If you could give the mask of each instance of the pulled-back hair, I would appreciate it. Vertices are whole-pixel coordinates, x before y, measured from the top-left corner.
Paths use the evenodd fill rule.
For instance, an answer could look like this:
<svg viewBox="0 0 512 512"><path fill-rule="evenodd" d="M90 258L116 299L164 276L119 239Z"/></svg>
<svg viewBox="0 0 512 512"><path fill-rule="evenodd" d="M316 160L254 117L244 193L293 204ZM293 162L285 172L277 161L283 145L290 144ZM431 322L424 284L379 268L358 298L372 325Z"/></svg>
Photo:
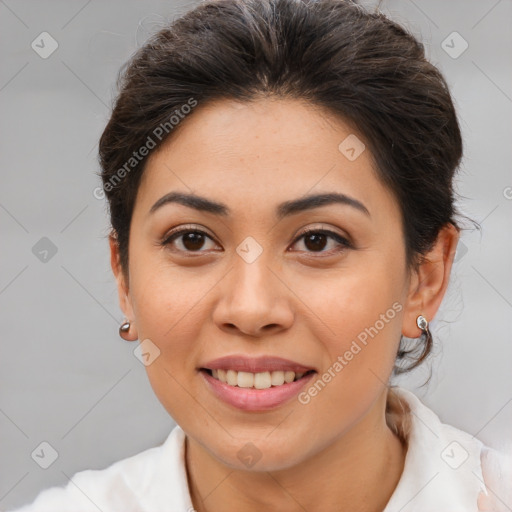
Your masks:
<svg viewBox="0 0 512 512"><path fill-rule="evenodd" d="M416 269L435 242L442 227L450 223L460 230L455 218L453 179L462 157L461 133L448 87L440 71L425 58L423 45L405 29L378 11L370 12L353 2L340 0L211 0L203 2L152 36L121 69L118 84L120 90L110 119L100 139L99 150L103 186L109 205L112 229L111 233L117 240L123 274L128 283L128 244L131 218L137 193L149 152L173 135L193 113L194 107L220 98L248 102L267 97L299 99L324 108L356 128L372 155L379 179L393 192L401 211L408 270ZM396 374L412 369L427 357L433 343L429 330L418 357L409 368L395 366ZM413 353L401 342L397 357L398 362Z"/></svg>

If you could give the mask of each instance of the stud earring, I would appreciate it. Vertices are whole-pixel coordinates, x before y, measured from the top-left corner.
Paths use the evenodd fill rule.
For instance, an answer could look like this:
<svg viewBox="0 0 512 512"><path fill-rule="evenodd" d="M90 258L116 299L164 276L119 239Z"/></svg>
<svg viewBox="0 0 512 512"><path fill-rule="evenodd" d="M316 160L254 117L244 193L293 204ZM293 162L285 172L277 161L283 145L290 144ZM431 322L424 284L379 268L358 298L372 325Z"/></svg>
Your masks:
<svg viewBox="0 0 512 512"><path fill-rule="evenodd" d="M428 327L428 322L424 316L423 315L419 315L417 318L417 324L418 328L422 330L424 332L426 332Z"/></svg>
<svg viewBox="0 0 512 512"><path fill-rule="evenodd" d="M134 341L132 340L127 340L125 337L125 335L129 332L131 325L129 321L125 321L119 328L119 333L120 337L124 339L126 341Z"/></svg>

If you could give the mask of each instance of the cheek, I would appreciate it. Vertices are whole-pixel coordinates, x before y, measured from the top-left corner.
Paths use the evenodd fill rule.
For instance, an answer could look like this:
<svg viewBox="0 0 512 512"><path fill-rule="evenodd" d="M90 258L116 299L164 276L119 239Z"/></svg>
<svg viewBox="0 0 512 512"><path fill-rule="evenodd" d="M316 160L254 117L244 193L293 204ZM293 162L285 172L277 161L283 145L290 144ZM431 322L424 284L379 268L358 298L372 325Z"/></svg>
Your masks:
<svg viewBox="0 0 512 512"><path fill-rule="evenodd" d="M403 299L401 294L402 284L398 276L393 274L393 266L383 258L374 258L377 260L355 268L345 269L343 275L324 282L319 293L309 293L308 304L321 320L317 322L318 328L323 334L318 336L324 347L327 356L327 368L337 376L335 380L339 381L344 380L343 386L355 389L364 385L366 381L381 379L386 382L393 365L400 338L402 321Z"/></svg>
<svg viewBox="0 0 512 512"><path fill-rule="evenodd" d="M350 278L339 280L334 289L324 288L322 295L315 306L323 322L328 328L318 323L318 327L324 334L318 335L318 340L322 343L326 356L321 373L299 397L300 404L311 417L322 418L326 431L333 432L343 426L349 428L368 411L387 383L394 364L400 336L402 309L401 298L387 278L378 283L378 275L370 275L367 271L364 278L353 274Z"/></svg>
<svg viewBox="0 0 512 512"><path fill-rule="evenodd" d="M133 279L131 279L131 290L138 330L140 335L152 336L161 343L166 339L171 342L179 341L179 337L173 335L188 325L192 324L208 288L208 283L203 279L194 279L193 274L195 270L175 267L161 255L158 257L146 258L146 263L142 258L133 264ZM165 349L165 345L160 348Z"/></svg>
<svg viewBox="0 0 512 512"><path fill-rule="evenodd" d="M185 381L195 369L200 347L193 341L201 339L200 330L205 323L204 302L207 291L211 286L207 282L190 278L185 271L173 271L166 265L155 263L149 270L135 269L132 284L132 294L139 341L150 339L160 352L154 363L146 367L152 385L179 386L180 382L185 386ZM176 378L175 383L169 374Z"/></svg>
<svg viewBox="0 0 512 512"><path fill-rule="evenodd" d="M167 277L169 270L154 267L152 274L141 275L133 281L134 308L137 324L137 329L140 341L149 339L156 348L158 355L151 363L145 367L149 382L156 396L173 419L179 423L187 424L192 421L194 409L191 405L190 379L195 371L195 364L198 359L198 347L193 341L200 338L199 330L204 321L200 320L201 298L205 293L204 285L200 287L191 280L181 282L177 279Z"/></svg>

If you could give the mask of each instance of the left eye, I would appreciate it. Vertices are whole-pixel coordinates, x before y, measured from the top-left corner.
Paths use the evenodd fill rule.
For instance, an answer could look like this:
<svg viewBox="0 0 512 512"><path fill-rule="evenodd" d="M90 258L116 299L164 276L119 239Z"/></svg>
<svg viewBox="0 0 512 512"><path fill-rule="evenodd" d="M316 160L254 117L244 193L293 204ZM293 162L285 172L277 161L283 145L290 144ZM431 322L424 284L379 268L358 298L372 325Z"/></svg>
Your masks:
<svg viewBox="0 0 512 512"><path fill-rule="evenodd" d="M350 242L339 234L329 230L321 229L310 229L300 235L295 242L296 243L302 239L304 239L304 245L311 250L310 252L330 252L323 250L326 245L328 239L334 240L339 246L343 246L337 251L340 251L351 247Z"/></svg>
<svg viewBox="0 0 512 512"><path fill-rule="evenodd" d="M304 244L307 248L306 252L329 252L324 250L329 239L337 243L341 247L338 252L351 247L351 243L345 238L333 231L322 229L311 229L304 232L295 239L293 245L297 244L300 240L304 239ZM203 250L206 238L216 244L208 234L201 230L197 229L183 229L175 232L171 232L161 243L162 246L169 246L179 239L182 247L178 247L177 250L183 252L207 252Z"/></svg>

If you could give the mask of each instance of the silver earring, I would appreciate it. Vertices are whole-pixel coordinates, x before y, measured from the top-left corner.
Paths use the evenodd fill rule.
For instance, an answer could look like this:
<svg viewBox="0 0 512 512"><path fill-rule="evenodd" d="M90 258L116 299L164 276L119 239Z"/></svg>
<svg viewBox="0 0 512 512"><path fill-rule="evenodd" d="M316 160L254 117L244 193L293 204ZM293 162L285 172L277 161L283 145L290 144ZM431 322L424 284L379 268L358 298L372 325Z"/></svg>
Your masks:
<svg viewBox="0 0 512 512"><path fill-rule="evenodd" d="M419 315L417 318L417 324L418 328L425 332L427 330L428 326L428 322L424 316L423 315Z"/></svg>

